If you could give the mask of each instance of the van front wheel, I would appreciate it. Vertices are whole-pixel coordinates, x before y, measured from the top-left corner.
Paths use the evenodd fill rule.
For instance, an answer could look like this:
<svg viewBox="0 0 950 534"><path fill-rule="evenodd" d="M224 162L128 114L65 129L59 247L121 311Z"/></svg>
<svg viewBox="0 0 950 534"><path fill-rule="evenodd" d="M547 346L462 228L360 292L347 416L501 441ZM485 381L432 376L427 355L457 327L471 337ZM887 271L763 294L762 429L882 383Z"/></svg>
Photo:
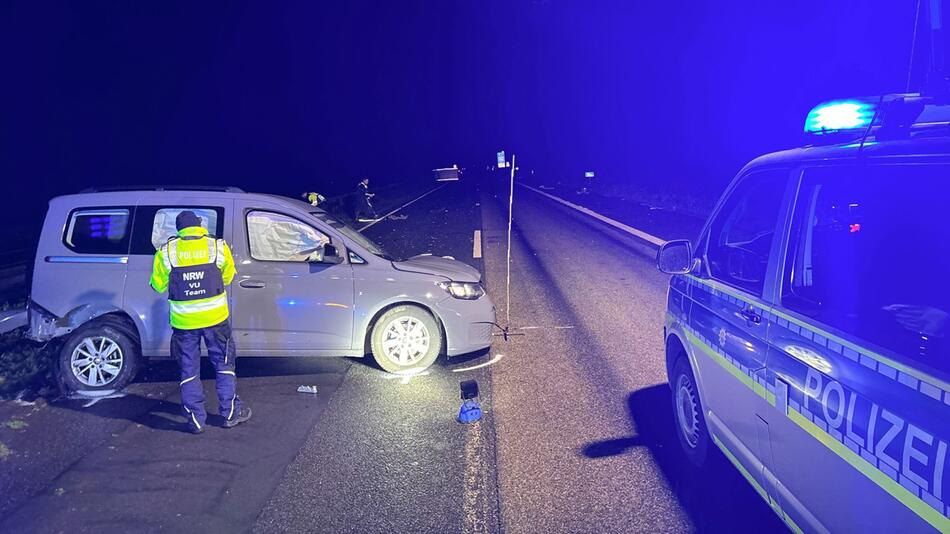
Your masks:
<svg viewBox="0 0 950 534"><path fill-rule="evenodd" d="M682 448L690 462L700 468L706 461L709 439L708 431L701 402L693 373L686 357L682 356L677 359L673 368L671 385L673 406L677 434Z"/></svg>
<svg viewBox="0 0 950 534"><path fill-rule="evenodd" d="M71 335L60 350L57 375L60 386L65 394L81 391L96 391L119 390L125 387L135 377L140 359L138 345L132 337L122 329L106 321L96 321L80 328Z"/></svg>
<svg viewBox="0 0 950 534"><path fill-rule="evenodd" d="M388 310L376 321L371 334L371 348L374 359L381 368L391 373L411 372L426 369L435 362L442 348L442 336L438 324L432 315L420 307L408 305L401 305Z"/></svg>

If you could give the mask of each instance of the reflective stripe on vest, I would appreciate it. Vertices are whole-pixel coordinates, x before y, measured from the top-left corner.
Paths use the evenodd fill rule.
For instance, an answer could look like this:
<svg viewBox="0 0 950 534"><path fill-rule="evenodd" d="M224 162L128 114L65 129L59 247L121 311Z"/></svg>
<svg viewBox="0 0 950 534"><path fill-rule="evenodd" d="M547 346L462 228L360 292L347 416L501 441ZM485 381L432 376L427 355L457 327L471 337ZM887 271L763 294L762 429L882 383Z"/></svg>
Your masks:
<svg viewBox="0 0 950 534"><path fill-rule="evenodd" d="M202 236L193 240L204 239L208 250L207 258L209 258L206 263L213 263L220 268L223 266L224 258L217 253L219 248L218 241L206 236ZM180 266L178 263L178 245L181 240L187 238L172 238L166 245L166 253L163 257L169 269ZM188 266L196 264L189 263Z"/></svg>
<svg viewBox="0 0 950 534"><path fill-rule="evenodd" d="M223 294L208 299L186 302L169 301L170 313L170 322L172 327L181 330L191 330L210 327L226 321L229 317L227 294Z"/></svg>
<svg viewBox="0 0 950 534"><path fill-rule="evenodd" d="M227 306L227 294L222 294L206 299L185 302L175 301L169 301L170 313L182 315L197 314L215 310L223 306Z"/></svg>
<svg viewBox="0 0 950 534"><path fill-rule="evenodd" d="M216 266L223 271L225 260L224 255L218 252L224 248L223 244L223 240L219 239L217 240L213 240L215 247L214 254Z"/></svg>

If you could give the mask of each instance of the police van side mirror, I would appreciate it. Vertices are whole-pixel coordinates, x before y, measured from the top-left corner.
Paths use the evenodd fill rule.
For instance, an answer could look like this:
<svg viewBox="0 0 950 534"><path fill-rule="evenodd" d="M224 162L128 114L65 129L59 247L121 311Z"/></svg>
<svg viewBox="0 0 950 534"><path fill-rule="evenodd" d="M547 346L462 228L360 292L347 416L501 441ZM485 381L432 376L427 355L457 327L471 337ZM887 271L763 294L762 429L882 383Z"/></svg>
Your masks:
<svg viewBox="0 0 950 534"><path fill-rule="evenodd" d="M673 240L663 243L657 253L657 268L662 272L668 274L687 274L693 271L698 264L699 260L693 258L690 241L686 240Z"/></svg>

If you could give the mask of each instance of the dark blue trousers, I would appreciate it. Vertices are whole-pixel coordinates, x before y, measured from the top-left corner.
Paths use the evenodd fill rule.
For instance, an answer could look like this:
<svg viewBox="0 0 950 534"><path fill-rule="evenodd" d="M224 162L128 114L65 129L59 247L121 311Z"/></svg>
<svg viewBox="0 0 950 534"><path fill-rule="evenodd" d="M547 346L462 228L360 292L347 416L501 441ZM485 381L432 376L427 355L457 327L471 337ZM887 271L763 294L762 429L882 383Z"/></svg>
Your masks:
<svg viewBox="0 0 950 534"><path fill-rule="evenodd" d="M210 359L216 371L216 387L219 405L219 415L229 419L240 412L241 401L236 392L235 357L236 353L229 321L225 321L212 327L190 330L173 329L171 341L171 354L179 363L181 374L180 386L183 414L191 424L199 428L204 427L207 416L204 406L204 394L200 379L200 345L203 338Z"/></svg>

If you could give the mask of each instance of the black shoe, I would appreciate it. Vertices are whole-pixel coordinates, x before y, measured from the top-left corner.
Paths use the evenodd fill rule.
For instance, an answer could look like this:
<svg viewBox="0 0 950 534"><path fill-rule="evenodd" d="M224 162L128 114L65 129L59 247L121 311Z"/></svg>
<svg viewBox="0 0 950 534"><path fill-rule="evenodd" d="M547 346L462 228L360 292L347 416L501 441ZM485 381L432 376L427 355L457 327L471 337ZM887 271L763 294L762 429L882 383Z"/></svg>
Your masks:
<svg viewBox="0 0 950 534"><path fill-rule="evenodd" d="M243 407L239 412L231 418L225 420L224 427L227 428L231 428L238 425L251 419L252 413L251 409L248 407Z"/></svg>
<svg viewBox="0 0 950 534"><path fill-rule="evenodd" d="M189 432L193 434L202 434L203 432L203 428L195 426L193 423L189 422L187 425L188 432Z"/></svg>

